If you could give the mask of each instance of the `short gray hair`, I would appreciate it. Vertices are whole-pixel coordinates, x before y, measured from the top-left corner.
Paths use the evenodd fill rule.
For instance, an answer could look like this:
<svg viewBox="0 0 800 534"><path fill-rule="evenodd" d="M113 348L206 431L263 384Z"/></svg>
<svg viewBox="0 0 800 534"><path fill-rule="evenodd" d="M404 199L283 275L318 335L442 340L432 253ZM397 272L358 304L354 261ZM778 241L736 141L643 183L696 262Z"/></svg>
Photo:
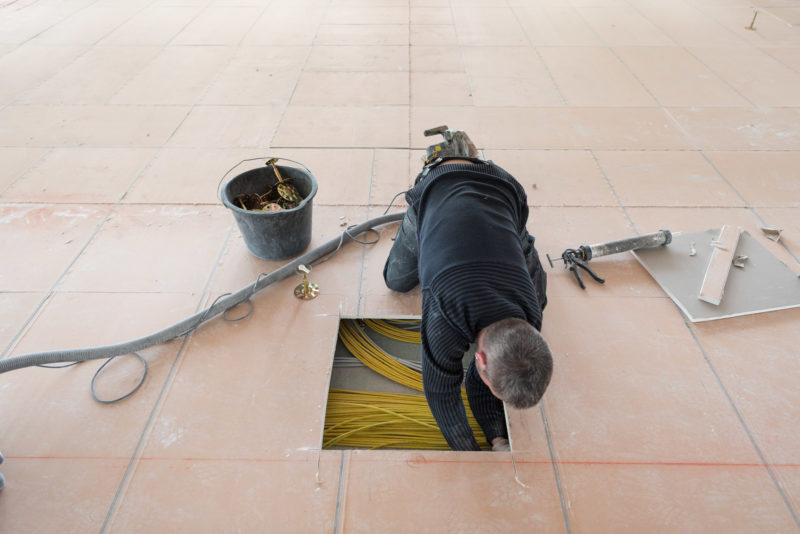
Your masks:
<svg viewBox="0 0 800 534"><path fill-rule="evenodd" d="M482 342L484 350L487 355L487 376L493 388L502 399L513 407L519 409L529 408L537 404L543 395L551 379L553 368L552 354L546 342L536 328L522 319L509 318L495 322L486 328Z"/></svg>

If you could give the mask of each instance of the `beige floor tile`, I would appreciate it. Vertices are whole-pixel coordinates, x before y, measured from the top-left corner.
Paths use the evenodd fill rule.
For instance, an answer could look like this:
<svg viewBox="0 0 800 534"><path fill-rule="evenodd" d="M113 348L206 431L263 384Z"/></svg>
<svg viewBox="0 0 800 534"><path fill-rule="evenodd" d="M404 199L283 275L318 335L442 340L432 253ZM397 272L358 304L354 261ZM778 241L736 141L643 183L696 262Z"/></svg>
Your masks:
<svg viewBox="0 0 800 534"><path fill-rule="evenodd" d="M364 46L405 45L409 42L409 26L402 24L384 24L352 25L342 24L330 25L322 24L319 29L313 41L314 45L351 45Z"/></svg>
<svg viewBox="0 0 800 534"><path fill-rule="evenodd" d="M237 148L250 147L257 152L269 145L286 106L281 103L267 106L217 106L207 105L194 107L186 119L180 126L168 143L169 147L205 148Z"/></svg>
<svg viewBox="0 0 800 534"><path fill-rule="evenodd" d="M348 532L375 532L389 530L397 532L417 532L420 524L410 520L407 510L414 510L414 517L425 518L426 527L434 531L482 529L505 531L518 529L529 530L545 529L554 532L564 532L563 517L551 465L547 463L523 463L522 454L517 461L518 475L529 487L522 487L515 481L513 467L509 454L471 453L353 451L348 453L343 476L343 493L339 517L341 530ZM400 499L405 506L396 505Z"/></svg>
<svg viewBox="0 0 800 534"><path fill-rule="evenodd" d="M328 25L369 25L392 24L409 24L409 8L400 6L341 6L334 9L328 9L322 23Z"/></svg>
<svg viewBox="0 0 800 534"><path fill-rule="evenodd" d="M23 9L6 10L3 17L0 21L0 43L16 45L22 44L78 11L90 4L92 0L81 0L70 4L46 5L38 5L34 4L28 5Z"/></svg>
<svg viewBox="0 0 800 534"><path fill-rule="evenodd" d="M571 504L570 517L573 531L598 531L639 532L657 527L666 532L703 530L737 532L760 531L791 531L796 527L791 515L766 471L760 466L729 466L587 465L561 466L565 497Z"/></svg>
<svg viewBox="0 0 800 534"><path fill-rule="evenodd" d="M339 252L324 263L316 263L308 280L319 285L321 295L338 298L344 313L356 314L358 303L360 272L362 268L361 263L364 252L363 246L357 243L348 242L344 244ZM235 291L255 282L262 273L269 273L284 265L286 261L268 261L257 258L250 253L238 229L235 230L220 261L210 287L211 294L215 297L223 293ZM366 220L366 208L353 206L315 206L313 210L312 237L307 252L340 237L345 228L341 223L356 224ZM266 295L285 294L293 295L294 288L303 281L301 276L294 276L263 291ZM372 233L358 237L362 240L373 240ZM273 298L265 296L261 299Z"/></svg>
<svg viewBox="0 0 800 534"><path fill-rule="evenodd" d="M44 83L22 95L19 102L29 104L103 104L113 95L133 76L158 53L159 49L153 46L108 46L106 47L96 47L67 66Z"/></svg>
<svg viewBox="0 0 800 534"><path fill-rule="evenodd" d="M339 300L336 295L324 294L311 301L298 300L289 290L255 297L252 315L238 322L230 323L217 319L200 329L192 338L162 406L155 420L142 456L160 458L232 458L255 459L280 458L291 451L320 450L331 369L339 325ZM235 356L237 364L232 367L227 356ZM237 417L227 417L232 412L238 412Z"/></svg>
<svg viewBox="0 0 800 534"><path fill-rule="evenodd" d="M448 25L453 24L452 10L448 7L438 7L430 5L425 7L410 7L410 23L414 25Z"/></svg>
<svg viewBox="0 0 800 534"><path fill-rule="evenodd" d="M318 182L318 191L313 203L317 206L326 205L365 205L369 202L373 163L373 154L371 150L361 149L273 149L268 152L273 156L290 158L306 166ZM288 165L296 165L291 162L283 162Z"/></svg>
<svg viewBox="0 0 800 534"><path fill-rule="evenodd" d="M145 206L123 206L117 210L70 269L60 285L62 291L134 291L146 293L155 292L186 292L201 295L232 224L224 208L218 207L149 205Z"/></svg>
<svg viewBox="0 0 800 534"><path fill-rule="evenodd" d="M744 206L743 202L700 153L693 151L597 151L595 154L600 165L623 205L628 206Z"/></svg>
<svg viewBox="0 0 800 534"><path fill-rule="evenodd" d="M756 31L749 31L745 28L749 27L753 18L753 6L748 4L740 5L732 5L725 4L716 6L699 6L706 15L751 44L757 47L782 46L797 47L800 42L800 36L794 27L788 24L779 18L770 16L766 13L762 13L757 17L755 25Z"/></svg>
<svg viewBox="0 0 800 534"><path fill-rule="evenodd" d="M421 304L422 300L419 286L407 293L397 293L391 292L387 295L366 295L362 296L359 307L358 312L350 315L351 316L390 318L412 318L419 319L421 315Z"/></svg>
<svg viewBox="0 0 800 534"><path fill-rule="evenodd" d="M484 147L514 149L584 149L588 148L602 150L641 149L656 150L685 149L690 147L688 139L663 110L654 108L627 108L623 114L616 108L573 108L567 109L542 108L477 108Z"/></svg>
<svg viewBox="0 0 800 534"><path fill-rule="evenodd" d="M12 458L8 457L2 467L6 480L6 488L0 501L0 513L3 517L3 530L10 532L38 532L99 531L127 466L127 459L84 459ZM42 498L50 502L47 513L42 513L40 506ZM72 498L80 498L79 505ZM5 454L11 454L6 448ZM19 451L22 457L25 451Z"/></svg>
<svg viewBox="0 0 800 534"><path fill-rule="evenodd" d="M629 5L619 6L597 6L577 7L576 9L605 45L613 47L620 46L671 46L676 44L652 22L643 16L633 7Z"/></svg>
<svg viewBox="0 0 800 534"><path fill-rule="evenodd" d="M190 108L183 107L145 106L61 106L34 105L30 106L11 106L0 110L0 123L7 125L7 129L0 129L0 143L4 146L39 146L43 147L62 146L118 147L122 146L145 147L159 146L165 142L185 117Z"/></svg>
<svg viewBox="0 0 800 534"><path fill-rule="evenodd" d="M800 466L794 465L773 467L773 472L788 499L795 511L797 510L800 503Z"/></svg>
<svg viewBox="0 0 800 534"><path fill-rule="evenodd" d="M301 75L291 101L295 105L340 106L346 105L367 106L407 105L409 101L409 74L404 72L307 72Z"/></svg>
<svg viewBox="0 0 800 534"><path fill-rule="evenodd" d="M422 168L421 153L411 152L404 150L376 150L374 156L373 175L370 192L370 201L371 205L383 208L392 202L393 209L406 209L405 195L395 197L398 193L406 191L413 186L413 182L417 174Z"/></svg>
<svg viewBox="0 0 800 534"><path fill-rule="evenodd" d="M740 93L714 74L715 69L709 70L709 64L701 62L685 49L676 47L621 47L614 50L633 73L655 97L662 106L697 106L701 107L716 106L740 106L749 107L750 103Z"/></svg>
<svg viewBox="0 0 800 534"><path fill-rule="evenodd" d="M13 185L3 196L3 200L15 202L92 203L113 203L120 199L155 153L154 149L130 149L56 148L45 156L20 180ZM58 176L58 180L54 180L53 176Z"/></svg>
<svg viewBox="0 0 800 534"><path fill-rule="evenodd" d="M6 104L12 102L27 90L31 89L59 72L65 65L69 65L77 57L85 51L86 46L65 46L53 47L37 45L28 43L13 50L0 57L0 69L4 74L4 80L0 88L0 104Z"/></svg>
<svg viewBox="0 0 800 534"><path fill-rule="evenodd" d="M768 462L798 464L800 457L796 444L800 439L796 427L791 423L799 417L800 397L792 379L800 372L793 335L800 313L797 309L769 313L698 324L692 326L721 380L727 389Z"/></svg>
<svg viewBox="0 0 800 534"><path fill-rule="evenodd" d="M726 81L755 105L761 107L800 106L800 74L790 69L763 52L753 48L695 48L690 51L703 61L709 68Z"/></svg>
<svg viewBox="0 0 800 534"><path fill-rule="evenodd" d="M51 458L126 458L135 449L172 365L180 344L178 340L141 351L148 364L147 376L140 390L127 399L110 407L95 401L90 394L92 377L106 360L89 361L66 369L25 368L3 375L2 404L9 408L9 426L4 436L5 450L17 450L21 456ZM153 333L194 313L198 295L97 293L86 294L56 293L49 301L14 349L12 356L48 350L74 349L120 343ZM109 364L95 382L95 391L99 398L109 400L121 397L134 389L141 379L144 369L141 361L132 355L124 355Z"/></svg>
<svg viewBox="0 0 800 534"><path fill-rule="evenodd" d="M419 72L412 72L411 77L411 106L467 106L472 105L473 101L469 78L462 72L445 72L441 73Z"/></svg>
<svg viewBox="0 0 800 534"><path fill-rule="evenodd" d="M329 46L313 46L303 69L306 72L320 71L373 72L379 71L400 72L409 70L409 47L396 45L378 46L338 45Z"/></svg>
<svg viewBox="0 0 800 534"><path fill-rule="evenodd" d="M408 145L408 118L409 108L405 106L372 107L366 106L327 107L289 105L271 145L277 147L402 147Z"/></svg>
<svg viewBox="0 0 800 534"><path fill-rule="evenodd" d="M277 2L270 5L245 36L243 43L247 45L298 46L308 46L312 45L316 36L327 5L302 2Z"/></svg>
<svg viewBox="0 0 800 534"><path fill-rule="evenodd" d="M670 108L668 112L686 133L687 137L696 148L707 150L794 150L800 137L796 129L796 125L800 119L800 112L788 108L776 109L772 108L752 109L717 108Z"/></svg>
<svg viewBox="0 0 800 534"><path fill-rule="evenodd" d="M766 6L769 7L768 13L777 17L786 23L794 25L800 24L800 8L796 7L791 2L787 2L785 7L776 7Z"/></svg>
<svg viewBox="0 0 800 534"><path fill-rule="evenodd" d="M565 48L540 48L539 52L560 91L570 106L652 106L657 104L648 92L611 50L603 48L563 47Z"/></svg>
<svg viewBox="0 0 800 534"><path fill-rule="evenodd" d="M0 293L0 353L1 355L17 335L26 322L36 310L46 293L38 292L9 292L7 293Z"/></svg>
<svg viewBox="0 0 800 534"><path fill-rule="evenodd" d="M32 39L32 43L47 45L74 45L78 44L91 45L109 34L116 28L123 24L136 14L138 8L131 6L114 5L106 7L100 6L89 6L76 12L71 16L54 25Z"/></svg>
<svg viewBox="0 0 800 534"><path fill-rule="evenodd" d="M219 184L226 172L242 160L262 156L262 151L251 148L223 149L165 148L157 153L141 173L122 201L128 203L183 204L217 204L221 202L216 194ZM262 163L256 162L246 162L231 172L228 179Z"/></svg>
<svg viewBox="0 0 800 534"><path fill-rule="evenodd" d="M529 46L498 46L494 47L476 46L465 46L461 47L467 72L472 77L496 77L525 79L530 78L548 78L549 75L537 51Z"/></svg>
<svg viewBox="0 0 800 534"><path fill-rule="evenodd" d="M227 6L225 7L208 7L195 18L170 42L174 45L235 45L239 43L264 9L259 7Z"/></svg>
<svg viewBox="0 0 800 534"><path fill-rule="evenodd" d="M162 53L151 61L144 69L113 96L110 102L116 104L133 104L188 105L195 104L214 79L215 75L230 57L231 49L227 47L183 46L172 46L164 49Z"/></svg>
<svg viewBox="0 0 800 534"><path fill-rule="evenodd" d="M767 48L762 50L785 65L791 68L796 72L800 72L800 48Z"/></svg>
<svg viewBox="0 0 800 534"><path fill-rule="evenodd" d="M618 203L612 191L592 155L590 151L576 150L565 151L555 150L499 150L491 149L486 151L486 157L512 174L525 188L530 206L601 206L616 207Z"/></svg>
<svg viewBox="0 0 800 534"><path fill-rule="evenodd" d="M299 78L303 63L308 54L309 47L276 47L246 47L238 49L232 58L215 79L201 101L205 104L252 105L287 105Z"/></svg>
<svg viewBox="0 0 800 534"><path fill-rule="evenodd" d="M522 107L552 107L564 104L564 100L559 90L549 76L545 75L538 78L506 78L475 76L471 77L471 85L475 106Z"/></svg>
<svg viewBox="0 0 800 534"><path fill-rule="evenodd" d="M699 46L739 47L747 43L742 38L708 17L698 7L700 3L686 2L638 2L635 7L641 14L679 45L684 47Z"/></svg>
<svg viewBox="0 0 800 534"><path fill-rule="evenodd" d="M547 436L539 405L525 410L517 410L506 404L505 408L507 413L509 434L512 448L515 454L522 453L526 459L549 463L551 459L547 440Z"/></svg>
<svg viewBox="0 0 800 534"><path fill-rule="evenodd" d="M506 46L518 46L528 44L525 33L513 11L507 7L501 5L497 6L487 7L465 6L452 11L459 43L463 45Z"/></svg>
<svg viewBox="0 0 800 534"><path fill-rule="evenodd" d="M596 46L602 44L597 34L587 23L580 13L573 6L560 3L545 3L538 5L531 5L527 2L513 8L527 37L534 46Z"/></svg>
<svg viewBox="0 0 800 534"><path fill-rule="evenodd" d="M165 45L174 39L176 35L196 18L202 9L198 6L182 5L162 5L154 4L146 7L117 28L101 41L101 44L128 45Z"/></svg>
<svg viewBox="0 0 800 534"><path fill-rule="evenodd" d="M48 150L43 148L0 148L0 198L3 198L3 192L10 186L40 161L47 154Z"/></svg>
<svg viewBox="0 0 800 534"><path fill-rule="evenodd" d="M796 176L796 170L800 165L800 153L788 151L784 152L756 151L752 152L707 152L706 155L721 173L744 198L749 205L758 206L775 206L800 207L800 185Z"/></svg>
<svg viewBox="0 0 800 534"><path fill-rule="evenodd" d="M78 254L108 213L108 208L76 205L66 206L18 205L0 206L0 227L4 236L0 243L3 265L0 271L0 288L4 291L46 291L53 285Z"/></svg>
<svg viewBox="0 0 800 534"><path fill-rule="evenodd" d="M414 46L409 48L410 54L411 72L464 72L464 62L462 58L462 48L455 46Z"/></svg>
<svg viewBox="0 0 800 534"><path fill-rule="evenodd" d="M410 32L409 41L412 46L441 46L454 45L458 44L458 40L455 27L451 25L425 25L413 24L409 26Z"/></svg>
<svg viewBox="0 0 800 534"><path fill-rule="evenodd" d="M535 245L548 278L547 291L548 298L561 296L578 298L601 297L667 297L631 254L625 253L592 259L589 265L600 277L606 280L602 285L590 279L589 274L580 272L587 289L582 290L571 272L565 269L561 262L555 262L552 268L547 261L546 254L555 260L567 249L574 249L582 245L603 243L637 235L630 225L624 212L618 208L573 207L566 208L539 207L531 209L527 229L536 239ZM643 234L657 231L663 228L672 228L656 223L641 223L638 230ZM552 324L549 311L545 310L545 332Z"/></svg>
<svg viewBox="0 0 800 534"><path fill-rule="evenodd" d="M228 461L212 459L144 460L140 462L122 502L109 527L109 532L152 531L162 529L173 531L224 531L229 530L256 531L268 528L276 531L329 532L333 530L336 507L341 454L331 450L322 456L319 463L320 485L316 481L318 453L294 453L289 457L263 461L245 459ZM214 509L224 509L225 513L208 513ZM221 494L216 489L226 488Z"/></svg>
<svg viewBox="0 0 800 534"><path fill-rule="evenodd" d="M645 299L560 297L549 299L546 338L554 354L555 364L553 378L544 401L554 448L559 460L605 462L719 462L758 463L758 455L675 306L665 298ZM614 320L597 320L605 316Z"/></svg>

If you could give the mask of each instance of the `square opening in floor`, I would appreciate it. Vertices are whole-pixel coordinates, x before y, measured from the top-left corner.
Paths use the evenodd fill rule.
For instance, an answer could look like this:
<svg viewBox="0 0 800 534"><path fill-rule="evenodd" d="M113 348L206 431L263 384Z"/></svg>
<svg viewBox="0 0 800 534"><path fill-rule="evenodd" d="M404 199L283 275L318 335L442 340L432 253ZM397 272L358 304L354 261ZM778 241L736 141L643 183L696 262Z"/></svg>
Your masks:
<svg viewBox="0 0 800 534"><path fill-rule="evenodd" d="M402 449L450 450L432 415L422 391L419 320L397 319L343 318L340 323L326 411L322 448L375 449L393 448ZM462 388L462 397L474 435L484 450L491 449L472 414ZM475 346L466 351L463 361L464 370L470 364Z"/></svg>

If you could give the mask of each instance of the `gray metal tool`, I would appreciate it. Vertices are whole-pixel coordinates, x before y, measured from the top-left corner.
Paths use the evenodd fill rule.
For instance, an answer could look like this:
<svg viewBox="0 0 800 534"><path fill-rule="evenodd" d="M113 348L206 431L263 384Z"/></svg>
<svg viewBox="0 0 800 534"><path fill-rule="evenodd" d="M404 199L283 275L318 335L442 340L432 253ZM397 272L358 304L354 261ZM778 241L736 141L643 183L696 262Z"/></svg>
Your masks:
<svg viewBox="0 0 800 534"><path fill-rule="evenodd" d="M575 249L566 249L560 258L552 259L547 253L546 255L551 267L554 267L554 261L563 261L566 269L572 271L581 288L586 289L578 269L584 269L596 282L605 283L604 279L600 278L592 269L588 267L587 262L593 258L614 254L627 251L668 245L672 240L672 233L668 230L661 230L650 234L603 243L591 245L582 245Z"/></svg>
<svg viewBox="0 0 800 534"><path fill-rule="evenodd" d="M429 164L441 158L454 157L477 157L478 149L463 130L451 130L445 125L430 129L424 131L424 135L428 137L440 134L444 137L444 141L427 147L424 162Z"/></svg>

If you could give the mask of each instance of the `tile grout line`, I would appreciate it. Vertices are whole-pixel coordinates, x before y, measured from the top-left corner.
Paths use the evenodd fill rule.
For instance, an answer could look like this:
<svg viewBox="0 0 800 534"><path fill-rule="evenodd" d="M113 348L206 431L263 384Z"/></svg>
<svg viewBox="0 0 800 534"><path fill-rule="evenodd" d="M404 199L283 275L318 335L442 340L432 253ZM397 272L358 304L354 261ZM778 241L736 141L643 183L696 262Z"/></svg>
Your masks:
<svg viewBox="0 0 800 534"><path fill-rule="evenodd" d="M110 206L109 210L77 253L73 257L62 272L45 292L45 295L25 322L0 355L0 358L5 358L11 352L31 326L35 318L42 312L43 308L49 299L56 293L56 289L63 279L105 226L115 215L118 204L105 204L98 204L98 206Z"/></svg>
<svg viewBox="0 0 800 534"><path fill-rule="evenodd" d="M357 293L357 316L361 316L363 295L362 294L367 246L362 246L361 261ZM367 201L366 214L366 219L369 219L372 204L371 202L373 183L375 178L374 173L376 154L376 149L373 149L370 173L370 182ZM380 234L378 233L378 238L380 238Z"/></svg>
<svg viewBox="0 0 800 534"><path fill-rule="evenodd" d="M186 334L175 356L148 418L141 433L119 485L100 528L100 534L106 533L119 508L132 479L136 466L138 466L145 443L150 434L157 415L166 399L167 393L176 375L188 342L194 329ZM219 67L176 128L157 150L146 167L163 151L201 101L207 92L213 85L241 47L245 37L272 3L268 2L264 7L259 17L255 17L248 31L244 33L225 61ZM220 263L229 243L234 231L234 225L231 225L207 280L206 284L200 296L196 311L200 310L209 297L210 289ZM122 200L138 181L144 171L144 168L118 201L117 206L121 205ZM209 7L209 3L192 18L192 22ZM189 23L173 36L170 42L188 27ZM168 43L162 46L162 51L166 49Z"/></svg>
<svg viewBox="0 0 800 534"><path fill-rule="evenodd" d="M601 165L593 149L587 149L592 158L596 166L602 175L618 204L618 206L623 212L629 224L636 234L640 234L637 226L630 215L625 205L618 195L613 185L607 175L604 168Z"/></svg>
<svg viewBox="0 0 800 534"><path fill-rule="evenodd" d="M24 94L37 89L57 76L73 65L80 59L86 56L96 48L100 42L107 38L113 33L136 16L155 3L158 0L151 0L150 3L142 7L128 18L118 24L91 44L85 45L87 47L81 53L74 57L66 64L50 75L24 90L12 100L7 103L5 107L24 105L18 103ZM18 48L53 28L55 26L65 21L72 16L101 2L103 0L96 0L95 2L80 9L68 17L50 26L21 44ZM58 105L71 105L69 104L55 104Z"/></svg>
<svg viewBox="0 0 800 534"><path fill-rule="evenodd" d="M794 520L796 525L800 528L800 520L787 496L778 481L773 470L767 462L763 453L738 409L716 370L708 357L706 352L694 330L688 322L686 317L678 310L681 317L714 376L747 435L779 493L784 503L788 509ZM595 155L593 150L590 150L594 160L606 180L629 221L632 225L637 234L639 234L638 229L633 221L624 205L619 198L605 172L600 165ZM696 149L712 167L717 173L739 197L751 211L763 222L763 219L749 205L741 195L713 164L706 156L701 148L696 147ZM634 77L656 101L660 108L688 139L692 139L668 109L663 106L634 74ZM748 102L750 101L733 88L724 79L717 76ZM682 48L688 53L707 68L705 64L683 47ZM633 74L625 63L612 51L619 61ZM640 13L640 15L644 17L650 22L649 18ZM709 68L709 71L716 75L714 71ZM793 253L793 257L797 260Z"/></svg>
<svg viewBox="0 0 800 534"><path fill-rule="evenodd" d="M269 148L272 150L280 147L273 147L272 143L280 130L293 99L295 95L301 79L306 71L306 67L313 51L321 27L333 0L329 0L327 5L308 47L308 51L298 72L297 77L291 92L286 101L286 104L279 118L274 127L273 134L269 141ZM307 148L303 147L291 146L293 147L281 147L288 149Z"/></svg>
<svg viewBox="0 0 800 534"><path fill-rule="evenodd" d="M539 409L542 420L553 470L556 483L566 529L568 534L572 534L572 529L569 514L569 507L566 501L559 469L559 464L556 459L554 447L548 421L544 409L544 404L540 402Z"/></svg>
<svg viewBox="0 0 800 534"><path fill-rule="evenodd" d="M349 460L349 455L347 450L341 450L340 468L339 479L334 521L334 534L339 534L340 530L339 524L340 520L343 521L342 509L344 493L344 488L345 482L344 477L346 464Z"/></svg>
<svg viewBox="0 0 800 534"><path fill-rule="evenodd" d="M533 43L528 32L522 24L518 14L514 7L508 4L508 0L506 0L506 5L513 15L528 43L528 48L532 49L536 55L548 76L564 106L570 108L569 104L562 90L540 52L539 47ZM569 7L574 11L574 6Z"/></svg>
<svg viewBox="0 0 800 534"><path fill-rule="evenodd" d="M791 502L774 472L771 465L767 460L762 450L759 446L756 440L717 371L707 354L703 346L687 318L681 313L683 321L690 333L702 355L707 365L713 374L719 386L756 452L763 465L792 517L797 527L800 528L800 519Z"/></svg>
<svg viewBox="0 0 800 534"><path fill-rule="evenodd" d="M99 531L102 534L107 531L114 517L131 482L134 470L142 458L141 453L144 449L146 441L150 434L157 415L160 411L166 399L167 393L182 361L189 340L196 329L194 329L182 336L183 338L164 381L132 454L128 459L128 465L118 486ZM195 312L199 312L209 297L210 289L221 261L228 247L235 228L231 226L214 263L198 302Z"/></svg>
<svg viewBox="0 0 800 534"><path fill-rule="evenodd" d="M699 58L686 46L680 43L671 37L669 33L643 12L636 6L631 4L629 0L625 2L635 11L661 31L676 44L675 48L679 48L688 54L728 87L745 101L752 107L758 109L758 106L734 87L726 78L721 76L703 61ZM651 95L655 100L655 96L650 91L639 79L622 59L612 49L612 52L618 59L634 77ZM666 106L663 106L657 98L656 100L662 109L666 111ZM722 27L734 35L737 35L724 26ZM717 24L721 24L715 19L714 20Z"/></svg>

